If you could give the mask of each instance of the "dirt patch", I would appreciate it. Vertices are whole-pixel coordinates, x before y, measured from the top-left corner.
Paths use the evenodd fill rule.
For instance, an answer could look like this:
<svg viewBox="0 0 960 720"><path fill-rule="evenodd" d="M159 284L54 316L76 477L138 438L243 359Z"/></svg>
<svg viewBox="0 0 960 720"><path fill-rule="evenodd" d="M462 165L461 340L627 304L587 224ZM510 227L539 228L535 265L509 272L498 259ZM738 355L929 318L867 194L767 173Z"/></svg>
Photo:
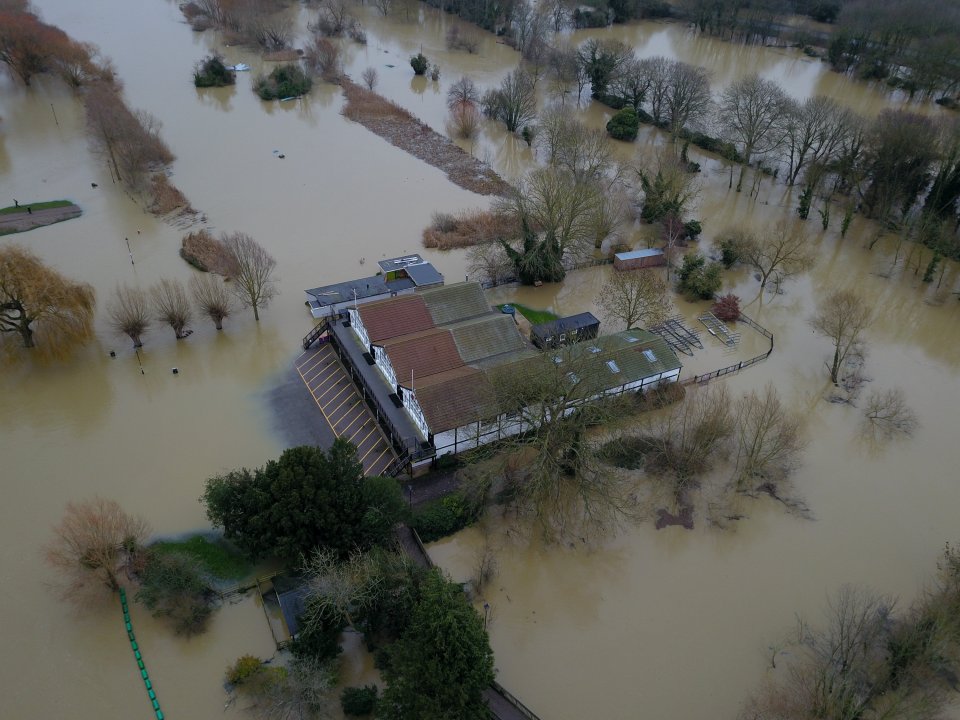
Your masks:
<svg viewBox="0 0 960 720"><path fill-rule="evenodd" d="M491 168L464 151L445 136L439 134L404 109L375 93L354 83L345 76L341 81L347 102L342 111L345 116L357 122L397 147L445 172L450 180L459 186L481 195L504 195L509 188L508 184Z"/></svg>
<svg viewBox="0 0 960 720"><path fill-rule="evenodd" d="M7 213L0 215L0 235L24 232L37 228L53 224L78 217L82 214L81 208L74 204L58 207L41 209L34 211L29 211L28 206L24 206L20 212Z"/></svg>

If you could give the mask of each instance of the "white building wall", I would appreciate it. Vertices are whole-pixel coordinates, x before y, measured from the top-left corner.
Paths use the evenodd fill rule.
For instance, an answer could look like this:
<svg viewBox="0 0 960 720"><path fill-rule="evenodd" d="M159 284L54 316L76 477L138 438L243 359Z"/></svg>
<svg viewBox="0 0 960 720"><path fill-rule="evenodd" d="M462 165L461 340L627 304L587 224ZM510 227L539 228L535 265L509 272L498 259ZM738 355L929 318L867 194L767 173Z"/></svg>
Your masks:
<svg viewBox="0 0 960 720"><path fill-rule="evenodd" d="M352 329L359 339L365 350L369 350L370 344L369 337L365 327L364 326L358 310L354 308L350 308L348 311Z"/></svg>
<svg viewBox="0 0 960 720"><path fill-rule="evenodd" d="M381 371L385 377L388 383L395 391L398 384L396 374L385 348L373 345L373 355L376 365Z"/></svg>
<svg viewBox="0 0 960 720"><path fill-rule="evenodd" d="M416 398L415 392L404 388L402 392L402 403L408 414L425 438L429 437L429 429L421 408Z"/></svg>

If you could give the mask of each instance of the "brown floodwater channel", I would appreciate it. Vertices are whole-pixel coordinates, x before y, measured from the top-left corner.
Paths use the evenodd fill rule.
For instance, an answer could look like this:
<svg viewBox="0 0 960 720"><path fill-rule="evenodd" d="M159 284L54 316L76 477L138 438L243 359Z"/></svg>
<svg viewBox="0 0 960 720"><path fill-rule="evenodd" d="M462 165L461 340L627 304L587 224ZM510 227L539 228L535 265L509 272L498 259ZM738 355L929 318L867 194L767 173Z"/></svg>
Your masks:
<svg viewBox="0 0 960 720"><path fill-rule="evenodd" d="M58 599L41 548L68 501L101 495L146 518L159 535L209 528L198 499L206 477L229 468L262 464L285 447L266 398L279 375L287 372L311 323L302 289L367 274L377 259L420 251L453 282L465 275L465 253L422 251L419 236L434 211L453 212L491 202L452 185L443 174L342 117L340 89L321 83L303 100L264 104L249 90L253 74L270 65L245 48L223 47L216 32L192 33L173 1L36 0L43 17L80 41L96 43L116 64L129 104L157 115L173 152L172 179L216 232L242 230L259 240L277 258L280 293L257 325L248 311L227 319L223 333L196 319L192 337L178 343L169 329L152 327L138 359L126 340L111 334L102 308L117 282L145 287L162 277L187 279L192 271L176 254L184 229L155 218L110 179L106 166L88 147L81 106L69 90L43 77L27 90L0 73L0 204L65 198L82 206L82 217L0 240L24 244L67 275L93 284L100 300L96 342L67 362L46 366L10 363L0 376L0 454L4 466L0 512L0 562L7 585L0 592L4 648L0 656L0 717L107 719L149 710L115 605L79 612ZM957 539L956 407L960 401L960 305L950 291L959 281L951 264L939 290L893 264L893 240L865 249L876 229L858 218L845 239L838 239L839 209L829 232L808 221L818 260L814 271L784 284L784 294L758 296L758 283L745 270L728 274L727 285L744 299L746 312L776 335L772 358L725 381L734 395L770 382L808 418L811 443L793 484L812 510L812 520L789 515L773 500L743 501L744 519L723 531L698 520L693 531L639 524L602 543L545 546L498 531L500 573L485 594L500 681L546 720L588 718L734 718L742 700L762 680L771 650L790 632L795 612L815 619L827 595L844 582L862 583L910 601L932 577L943 542ZM370 42L345 46L345 67L355 79L366 66L378 69L380 92L444 133L446 87L466 73L483 86L498 82L519 60L515 52L482 33L477 55L446 51L446 26L457 21L425 7L413 23L358 6ZM241 712L234 704L224 710L223 669L241 654L273 655L273 643L262 611L252 599L222 608L205 636L180 640L135 604L137 635L164 711L170 718L206 718ZM914 438L876 448L859 440L857 408L825 403L827 344L806 323L820 293L840 286L859 288L876 307L877 321L868 333L867 389L901 387L922 423ZM848 79L791 50L741 47L696 37L679 25L644 23L593 33L626 40L643 55L663 54L710 67L717 87L753 70L780 82L797 98L826 93L868 115L905 101ZM705 222L703 246L728 223L764 224L794 215L793 191L765 180L756 199L727 190L727 165L691 151L704 168L697 215ZM561 285L491 291L491 301L513 300L562 313L590 310L607 268L573 271ZM510 180L535 163L533 151L490 123L468 149ZM198 91L191 84L192 65L213 49L254 67L232 88ZM458 580L467 578L481 535L470 529L431 548L434 558ZM745 333L736 355L710 343L685 365L685 372L704 372L764 350L763 340ZM635 145L617 145L623 161L649 158L665 140L647 128ZM442 68L440 82L414 77L407 61L420 48ZM573 111L595 126L607 121L609 109L567 103ZM677 301L678 310L692 323L703 306ZM359 678L371 673L364 660L349 665Z"/></svg>

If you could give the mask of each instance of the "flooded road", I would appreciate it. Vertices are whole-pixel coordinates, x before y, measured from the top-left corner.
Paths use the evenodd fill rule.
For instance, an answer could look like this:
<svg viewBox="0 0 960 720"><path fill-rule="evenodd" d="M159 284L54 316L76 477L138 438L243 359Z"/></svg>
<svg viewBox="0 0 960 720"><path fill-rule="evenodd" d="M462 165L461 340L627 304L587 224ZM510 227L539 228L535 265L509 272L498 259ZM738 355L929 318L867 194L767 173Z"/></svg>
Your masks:
<svg viewBox="0 0 960 720"><path fill-rule="evenodd" d="M148 707L114 606L79 615L56 598L40 549L67 501L100 494L143 516L162 534L207 527L198 498L208 475L238 466L260 464L283 449L264 399L275 375L287 369L312 322L303 307L303 288L365 274L378 258L420 250L452 280L464 275L464 254L422 251L419 234L434 211L454 212L490 202L453 186L442 174L340 116L340 90L321 83L301 102L262 104L248 88L262 60L242 48L223 48L228 61L253 65L233 89L198 91L190 84L192 65L217 45L215 33L191 33L173 1L39 0L41 14L79 40L97 43L117 65L130 106L155 113L176 156L172 178L217 231L245 230L277 258L281 292L257 325L248 311L228 319L221 334L199 319L189 340L176 342L169 328L154 327L145 337L141 368L126 341L110 334L102 308L117 281L146 286L161 277L188 278L191 271L177 255L182 230L152 218L116 185L87 145L81 108L69 91L46 79L26 91L0 73L0 201L70 198L85 210L81 218L14 237L70 276L93 283L99 295L98 341L69 362L47 367L9 366L0 380L0 454L4 459L0 557L8 582L0 594L5 646L0 656L0 716L115 718ZM943 541L955 539L959 492L950 455L960 383L960 323L951 266L939 295L913 277L882 279L894 251L883 241L870 253L862 247L874 231L858 219L845 240L810 230L820 258L815 272L786 284L786 294L753 301L758 285L744 271L730 275L748 313L777 335L772 359L727 382L735 393L771 381L810 417L812 443L795 483L817 519L796 520L771 502L755 503L732 531L635 528L599 548L517 547L501 554L501 573L490 594L493 642L501 682L547 720L590 717L733 717L741 700L762 679L769 645L789 631L793 612L816 613L826 595L844 581L863 582L909 600L930 576ZM483 33L478 55L446 52L443 39L449 17L423 8L421 25L359 9L370 43L347 46L346 70L356 78L368 65L379 69L379 91L443 131L446 87L467 72L482 86L494 84L517 63L517 54ZM902 387L923 424L916 437L876 455L856 442L857 411L823 403L825 346L805 324L818 292L848 283L863 288L879 308L866 367L876 388ZM164 711L172 718L223 715L222 670L240 654L272 655L272 643L261 609L251 602L221 609L206 636L176 640L137 605L133 616ZM718 84L755 69L786 84L793 95L827 92L867 113L898 102L793 53L692 39L677 25L644 24L614 29L645 55L664 53L712 67ZM705 220L705 245L726 224L749 219L759 225L793 213L791 191L764 183L758 200L727 191L724 165L690 154L704 165L704 192L697 215ZM523 290L516 298L563 312L589 309L603 271L578 271L563 286ZM534 162L529 148L487 125L472 150L506 177L518 176ZM434 555L459 580L468 564L477 533L468 531L435 547ZM439 83L412 77L407 59L421 47L443 70ZM636 146L619 145L623 159L650 154L663 137L647 129ZM698 372L726 363L716 348L692 361ZM589 123L604 123L607 110L593 106L582 111Z"/></svg>

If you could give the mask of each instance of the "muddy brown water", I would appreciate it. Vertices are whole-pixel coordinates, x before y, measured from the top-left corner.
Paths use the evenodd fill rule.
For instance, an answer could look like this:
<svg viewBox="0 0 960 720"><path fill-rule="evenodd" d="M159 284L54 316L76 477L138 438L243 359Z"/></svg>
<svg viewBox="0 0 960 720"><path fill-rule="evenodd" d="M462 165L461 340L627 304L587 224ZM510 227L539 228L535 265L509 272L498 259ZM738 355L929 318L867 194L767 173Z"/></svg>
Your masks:
<svg viewBox="0 0 960 720"><path fill-rule="evenodd" d="M277 256L281 292L257 326L247 311L227 320L222 334L198 319L186 342L158 326L146 334L141 366L125 340L112 336L100 311L97 342L69 362L48 367L8 366L0 380L0 454L4 459L0 557L6 580L0 599L5 648L0 657L0 713L5 717L117 717L149 709L114 605L79 614L56 598L40 549L68 500L101 494L146 517L159 534L207 528L198 498L205 478L223 469L262 463L284 447L264 398L277 374L287 369L312 322L303 307L303 288L371 272L376 259L419 250L419 235L434 210L453 211L489 202L449 184L443 175L339 116L340 93L326 84L296 102L263 104L250 91L251 74L243 74L233 89L198 91L189 84L192 65L219 42L215 33L192 34L173 2L39 0L42 15L78 39L96 43L115 61L131 104L161 118L164 137L177 155L172 178L215 229L249 231ZM815 616L826 595L844 581L861 582L910 600L931 576L943 541L955 539L959 492L952 456L960 352L954 266L939 293L909 275L884 279L894 249L887 240L866 252L874 228L858 219L844 242L837 239L835 229L811 233L820 258L815 271L786 284L784 295L755 299L757 283L745 272L731 274L730 286L744 297L746 311L776 334L777 349L771 360L727 381L735 394L769 381L809 416L812 443L794 482L815 513L814 521L789 517L771 500L746 505L748 519L727 530L636 527L599 546L551 547L502 540L501 574L487 592L499 679L546 720L591 717L731 717L765 672L770 646L789 632L794 612ZM80 106L65 88L41 78L28 93L3 74L0 85L0 204L67 197L84 207L83 217L1 241L22 242L63 271L95 285L102 304L118 281L146 286L160 277L188 278L191 271L176 255L182 230L149 216L117 186L87 145ZM379 90L442 131L445 87L467 72L481 85L496 83L517 61L516 54L483 33L477 55L446 52L442 38L450 18L424 9L417 24L360 10L369 34L368 46L348 45L345 66L355 78L368 65L379 69ZM816 294L836 285L861 287L878 308L867 367L876 388L902 387L923 424L915 438L877 452L856 441L857 410L823 403L825 344L805 325ZM251 600L221 609L206 636L182 641L134 606L134 621L159 698L168 717L214 717L224 712L223 668L240 654L272 655L272 641L260 607ZM665 54L712 67L718 85L753 70L780 81L798 98L823 91L868 114L904 101L834 74L796 53L698 40L676 25L642 24L598 33L625 38L646 55ZM705 244L726 222L769 222L792 214L792 191L765 182L756 200L727 191L725 165L692 154L704 163L704 191L697 214L706 219ZM532 289L499 288L492 296L564 312L590 309L606 269L573 272L563 285ZM470 149L510 179L535 161L527 146L488 124ZM469 530L432 548L433 555L458 579L466 577L478 536ZM407 61L422 46L443 72L440 83L413 77ZM733 362L723 348L710 345L687 365L698 373ZM453 281L464 274L464 254L424 252ZM623 159L653 154L663 137L646 129L637 145L619 147ZM242 48L221 48L230 62L264 63ZM593 105L580 111L590 123L603 123L609 111ZM348 663L359 680L371 676L367 659ZM764 344L744 333L743 355ZM700 307L677 303L690 318Z"/></svg>

